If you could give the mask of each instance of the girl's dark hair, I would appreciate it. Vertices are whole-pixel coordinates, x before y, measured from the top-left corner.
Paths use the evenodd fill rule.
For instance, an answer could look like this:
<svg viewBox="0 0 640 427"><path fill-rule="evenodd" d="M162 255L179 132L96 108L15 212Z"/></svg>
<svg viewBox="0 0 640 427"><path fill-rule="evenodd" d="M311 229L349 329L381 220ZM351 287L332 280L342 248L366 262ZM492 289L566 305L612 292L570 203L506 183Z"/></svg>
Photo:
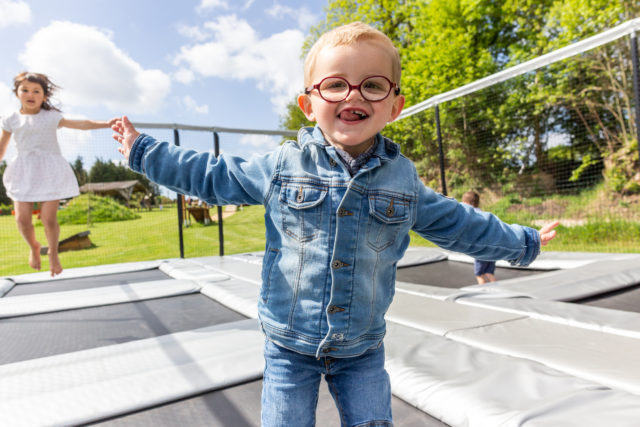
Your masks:
<svg viewBox="0 0 640 427"><path fill-rule="evenodd" d="M43 93L46 99L44 101L41 107L46 110L52 110L59 111L61 110L51 104L50 100L55 91L60 87L56 85L45 75L40 73L34 73L25 71L18 74L14 79L14 93L18 96L18 89L22 82L27 81L39 84L43 89Z"/></svg>

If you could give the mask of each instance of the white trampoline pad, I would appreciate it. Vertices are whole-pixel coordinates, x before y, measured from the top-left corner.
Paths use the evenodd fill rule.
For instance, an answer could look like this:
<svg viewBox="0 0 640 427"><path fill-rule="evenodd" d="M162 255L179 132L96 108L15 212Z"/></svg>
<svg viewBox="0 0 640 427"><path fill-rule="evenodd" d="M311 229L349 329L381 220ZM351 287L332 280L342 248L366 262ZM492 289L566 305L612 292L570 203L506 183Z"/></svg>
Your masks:
<svg viewBox="0 0 640 427"><path fill-rule="evenodd" d="M523 318L524 316L496 310L467 306L448 301L443 301L423 296L413 295L401 291L396 293L393 301L386 315L387 320L439 335L444 335L451 331L476 327Z"/></svg>
<svg viewBox="0 0 640 427"><path fill-rule="evenodd" d="M99 306L157 298L181 295L199 292L201 287L196 283L188 280L159 280L161 281L143 282L124 285L117 285L86 289L7 297L0 299L0 318L27 315L73 309Z"/></svg>
<svg viewBox="0 0 640 427"><path fill-rule="evenodd" d="M74 425L102 419L243 382L261 378L264 362L262 353L264 340L254 319L242 321L126 343L9 364L0 366L0 410L2 424L10 426Z"/></svg>
<svg viewBox="0 0 640 427"><path fill-rule="evenodd" d="M445 338L402 326L390 323L386 340L386 367L390 375L393 393L409 403L452 426L486 427L547 426L605 426L628 427L635 426L640 416L640 397L621 390L614 390L551 368L531 360L512 357L484 350Z"/></svg>
<svg viewBox="0 0 640 427"><path fill-rule="evenodd" d="M640 353L640 339L622 336L535 319L529 318L467 330L453 331L447 337L492 352L533 360L575 376L587 379L601 385L626 391L640 395L640 364L638 360Z"/></svg>

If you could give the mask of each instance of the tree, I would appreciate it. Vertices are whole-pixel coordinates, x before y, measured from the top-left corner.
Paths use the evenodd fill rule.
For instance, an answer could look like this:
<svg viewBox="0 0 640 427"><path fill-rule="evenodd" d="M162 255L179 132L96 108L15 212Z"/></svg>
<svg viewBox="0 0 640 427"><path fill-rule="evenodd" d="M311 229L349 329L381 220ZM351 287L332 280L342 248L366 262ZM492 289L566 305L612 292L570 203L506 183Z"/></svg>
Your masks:
<svg viewBox="0 0 640 427"><path fill-rule="evenodd" d="M567 61L562 70L558 70L558 79L552 95L555 102L570 111L573 119L582 125L582 135L574 139L580 141L579 147L597 151L604 161L604 177L609 189L619 193L640 193L640 182L637 133L634 118L638 112L634 111L631 55L629 39L623 38ZM548 14L546 31L549 35L549 47L553 49L588 37L640 15L640 4L631 0L610 1L602 0L579 1L575 0L556 1ZM592 162L591 156L583 156L583 164Z"/></svg>
<svg viewBox="0 0 640 427"><path fill-rule="evenodd" d="M81 186L88 182L88 174L84 167L83 161L81 156L78 156L71 166L74 173L78 182L78 185Z"/></svg>

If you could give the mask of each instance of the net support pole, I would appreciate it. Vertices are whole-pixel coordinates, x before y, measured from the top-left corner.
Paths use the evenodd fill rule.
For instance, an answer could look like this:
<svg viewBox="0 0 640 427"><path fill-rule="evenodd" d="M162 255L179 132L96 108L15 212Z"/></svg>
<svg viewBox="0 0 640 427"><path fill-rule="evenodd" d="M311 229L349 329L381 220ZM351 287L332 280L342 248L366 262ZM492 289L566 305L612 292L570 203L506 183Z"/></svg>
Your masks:
<svg viewBox="0 0 640 427"><path fill-rule="evenodd" d="M176 194L177 198L178 222L179 246L180 258L184 258L184 251L183 230L182 225L183 227L183 212L182 195L178 193ZM180 146L179 134L178 129L173 128L174 139L174 143L176 146Z"/></svg>
<svg viewBox="0 0 640 427"><path fill-rule="evenodd" d="M436 130L439 152L439 157L440 171L442 194L447 196L447 192L445 174L444 150L443 149L441 130L440 123L439 107L436 103L435 108L435 112Z"/></svg>
<svg viewBox="0 0 640 427"><path fill-rule="evenodd" d="M217 206L217 212L219 236L219 255L224 257L224 242L223 223L223 219L222 215L223 211L222 206ZM219 136L218 132L213 131L214 147L214 154L217 160L219 156Z"/></svg>
<svg viewBox="0 0 640 427"><path fill-rule="evenodd" d="M634 31L630 34L631 42L631 53L633 73L633 88L634 92L635 114L636 139L638 145L639 157L640 159L640 96L639 79L640 75L638 55L637 33Z"/></svg>

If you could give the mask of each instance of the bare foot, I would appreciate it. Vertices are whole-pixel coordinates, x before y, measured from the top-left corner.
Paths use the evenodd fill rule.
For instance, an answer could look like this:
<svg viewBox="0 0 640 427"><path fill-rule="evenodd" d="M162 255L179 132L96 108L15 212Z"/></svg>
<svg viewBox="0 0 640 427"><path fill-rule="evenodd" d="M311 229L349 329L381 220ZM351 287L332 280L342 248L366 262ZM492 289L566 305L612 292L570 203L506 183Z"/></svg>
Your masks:
<svg viewBox="0 0 640 427"><path fill-rule="evenodd" d="M63 270L58 255L58 253L51 253L51 251L50 250L48 255L49 259L49 263L51 275L51 277L53 277L58 274L60 274Z"/></svg>
<svg viewBox="0 0 640 427"><path fill-rule="evenodd" d="M39 243L35 243L38 245L31 248L29 256L29 263L30 267L36 270L40 270L41 268L41 263L40 252L41 246Z"/></svg>

